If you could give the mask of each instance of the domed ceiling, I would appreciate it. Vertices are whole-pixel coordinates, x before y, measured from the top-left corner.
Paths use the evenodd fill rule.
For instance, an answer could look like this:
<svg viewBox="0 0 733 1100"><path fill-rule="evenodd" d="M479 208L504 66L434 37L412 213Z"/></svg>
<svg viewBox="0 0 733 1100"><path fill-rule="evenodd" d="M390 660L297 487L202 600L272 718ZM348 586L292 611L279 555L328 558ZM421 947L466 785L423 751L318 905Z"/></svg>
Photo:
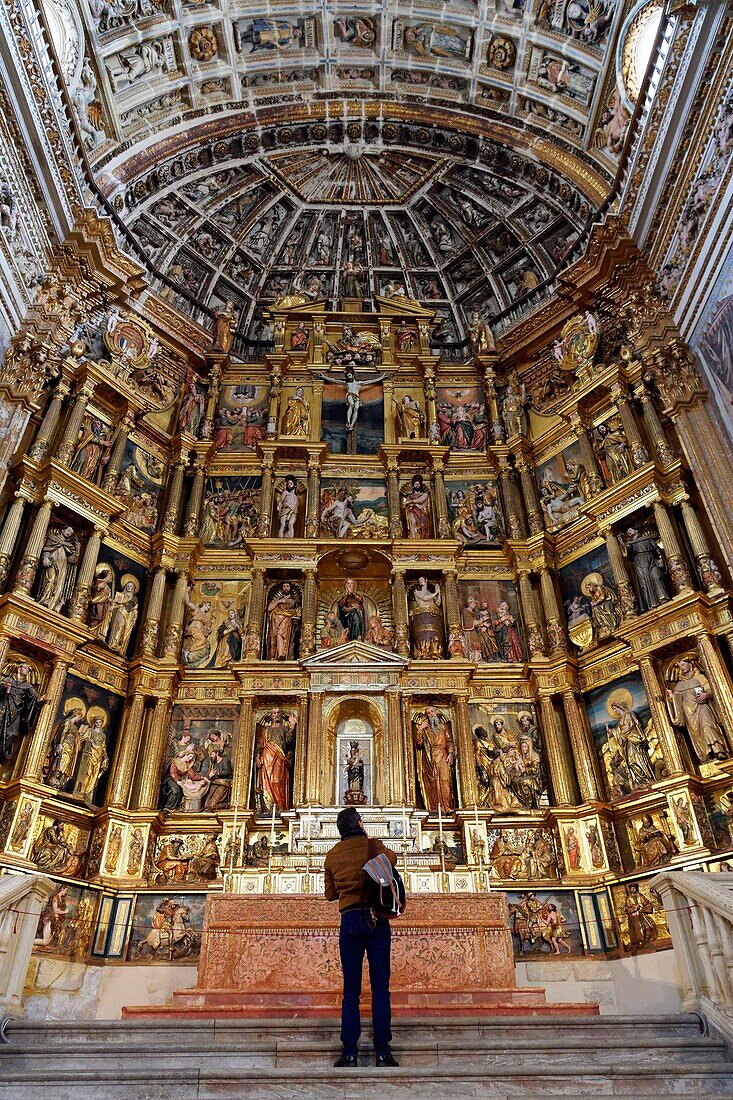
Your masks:
<svg viewBox="0 0 733 1100"><path fill-rule="evenodd" d="M551 273L587 216L608 192L632 107L619 63L622 32L641 5L608 0L456 0L446 4L419 0L407 7L391 0L356 11L343 5L189 3L184 0L45 0L49 21L83 24L84 49L62 59L77 120L99 184L161 269L196 297L214 308L232 300L239 314L239 333L263 338L262 306L293 289L320 298L404 291L437 311L446 341L463 338L467 313L477 306L490 318Z"/></svg>

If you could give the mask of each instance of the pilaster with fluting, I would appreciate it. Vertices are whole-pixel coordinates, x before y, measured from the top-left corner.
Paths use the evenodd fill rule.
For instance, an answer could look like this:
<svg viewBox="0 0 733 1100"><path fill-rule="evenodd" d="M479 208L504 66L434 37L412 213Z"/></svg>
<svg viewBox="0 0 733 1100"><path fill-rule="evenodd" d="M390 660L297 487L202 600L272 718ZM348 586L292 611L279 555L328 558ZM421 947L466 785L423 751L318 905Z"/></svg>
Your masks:
<svg viewBox="0 0 733 1100"><path fill-rule="evenodd" d="M145 770L141 777L138 798L138 810L153 810L157 808L162 774L168 740L168 718L171 703L168 697L156 699L145 748Z"/></svg>
<svg viewBox="0 0 733 1100"><path fill-rule="evenodd" d="M32 446L29 453L29 458L37 462L41 462L46 458L57 429L63 404L70 391L70 384L63 378L54 390Z"/></svg>
<svg viewBox="0 0 733 1100"><path fill-rule="evenodd" d="M523 570L519 572L519 589L523 615L527 632L527 639L530 658L537 656L544 656L545 652L544 641L539 623L539 617L537 611L534 594L528 572Z"/></svg>
<svg viewBox="0 0 733 1100"><path fill-rule="evenodd" d="M315 567L306 567L304 572L302 619L300 646L300 652L301 658L309 656L314 652L316 647L315 642L317 598L316 571Z"/></svg>
<svg viewBox="0 0 733 1100"><path fill-rule="evenodd" d="M14 495L13 501L6 515L0 536L0 587L4 587L8 578L10 561L13 554L23 518L24 509L29 502L29 498L22 490L18 490Z"/></svg>
<svg viewBox="0 0 733 1100"><path fill-rule="evenodd" d="M642 417L647 437L653 449L658 463L663 467L670 465L675 461L675 453L669 441L653 400L645 384L642 380L637 386L635 392L640 402L642 411Z"/></svg>
<svg viewBox="0 0 733 1100"><path fill-rule="evenodd" d="M264 607L265 588L264 567L255 563L253 568L246 630L245 634L244 657L249 662L258 660L260 655Z"/></svg>
<svg viewBox="0 0 733 1100"><path fill-rule="evenodd" d="M409 656L410 651L409 644L407 601L404 573L400 570L392 570L392 593L393 615L395 630L395 651L402 656Z"/></svg>
<svg viewBox="0 0 733 1100"><path fill-rule="evenodd" d="M503 459L499 465L499 478L503 509L508 534L511 539L521 539L527 534L522 511L519 504L516 487L509 464Z"/></svg>
<svg viewBox="0 0 733 1100"><path fill-rule="evenodd" d="M597 801L603 788L598 760L591 739L591 735L584 717L584 708L579 702L574 691L569 689L562 693L562 698L571 746L574 764L581 796L584 802Z"/></svg>
<svg viewBox="0 0 733 1100"><path fill-rule="evenodd" d="M307 497L305 531L306 538L318 538L320 522L320 471L319 461L316 456L309 456L307 480Z"/></svg>
<svg viewBox="0 0 733 1100"><path fill-rule="evenodd" d="M15 578L14 591L21 594L29 594L33 586L41 554L45 541L52 512L52 502L46 498L41 504L36 514L28 539L24 548L20 564Z"/></svg>
<svg viewBox="0 0 733 1100"><path fill-rule="evenodd" d="M306 754L308 739L309 696L304 692L299 698L298 728L297 726L294 767L294 782L293 805L302 806L306 801Z"/></svg>
<svg viewBox="0 0 733 1100"><path fill-rule="evenodd" d="M141 653L145 656L157 656L162 612L166 586L166 569L160 565L153 575L140 644Z"/></svg>
<svg viewBox="0 0 733 1100"><path fill-rule="evenodd" d="M447 570L444 574L445 594L445 603L449 640L459 634L461 629L461 620L457 581L455 573ZM455 653L451 655L456 659L466 659L462 653Z"/></svg>
<svg viewBox="0 0 733 1100"><path fill-rule="evenodd" d="M172 595L163 650L165 658L176 659L180 651L187 592L188 586L188 579L185 570L178 570L176 582Z"/></svg>
<svg viewBox="0 0 733 1100"><path fill-rule="evenodd" d="M454 696L453 712L456 728L454 734L457 756L457 769L459 781L460 803L463 808L478 805L479 797L475 763L473 740L471 729L468 700L464 695Z"/></svg>
<svg viewBox="0 0 733 1100"><path fill-rule="evenodd" d="M385 752L389 787L387 795L390 804L401 805L405 804L405 771L404 748L401 726L400 699L396 687L389 687L386 692L387 715Z"/></svg>
<svg viewBox="0 0 733 1100"><path fill-rule="evenodd" d="M588 493L592 496L602 492L605 486L591 441L585 426L578 416L572 416L571 422L578 441L582 463L585 467Z"/></svg>
<svg viewBox="0 0 733 1100"><path fill-rule="evenodd" d="M438 538L452 538L452 533L449 520L444 475L444 465L441 458L434 455L432 461L433 500L435 505L436 519L436 532Z"/></svg>
<svg viewBox="0 0 733 1100"><path fill-rule="evenodd" d="M274 451L268 450L261 454L262 462L262 474L260 498L260 512L258 523L257 533L260 538L268 537L271 529L273 496L274 472L273 468L274 460Z"/></svg>
<svg viewBox="0 0 733 1100"><path fill-rule="evenodd" d="M649 462L649 455L638 425L635 413L625 388L619 384L611 387L612 395L616 402L625 436L629 445L633 467L637 469Z"/></svg>
<svg viewBox="0 0 733 1100"><path fill-rule="evenodd" d="M685 769L676 735L670 720L661 686L658 679L652 660L646 656L640 656L638 662L653 719L653 723L658 735L661 749L670 775L681 774Z"/></svg>
<svg viewBox="0 0 733 1100"><path fill-rule="evenodd" d="M183 490L184 474L187 464L185 460L179 459L173 465L169 491L162 523L161 530L166 533L175 535L178 531L178 524Z"/></svg>
<svg viewBox="0 0 733 1100"><path fill-rule="evenodd" d="M102 539L106 533L106 528L97 525L87 541L80 565L72 598L69 605L69 619L78 622L82 622L86 616L94 574L99 554Z"/></svg>
<svg viewBox="0 0 733 1100"><path fill-rule="evenodd" d="M678 594L690 591L692 586L689 570L683 555L673 520L664 504L656 500L653 505L654 516L663 545L674 592Z"/></svg>
<svg viewBox="0 0 733 1100"><path fill-rule="evenodd" d="M426 365L423 368L423 389L426 407L427 435L428 439L432 439L437 431L437 414L435 373L432 366Z"/></svg>
<svg viewBox="0 0 733 1100"><path fill-rule="evenodd" d="M216 359L211 365L209 371L209 379L207 399L204 419L199 437L203 440L212 439L214 422L221 386L221 363Z"/></svg>
<svg viewBox="0 0 733 1100"><path fill-rule="evenodd" d="M321 792L321 759L323 748L324 735L323 724L323 691L310 692L306 752L306 781L305 800L308 805L314 804L319 805L323 804ZM330 797L326 803L330 802Z"/></svg>
<svg viewBox="0 0 733 1100"><path fill-rule="evenodd" d="M572 805L574 801L573 792L574 783L568 757L567 748L563 743L564 739L559 729L552 698L543 694L539 699L542 734L542 743L550 781L553 803L559 806Z"/></svg>
<svg viewBox="0 0 733 1100"><path fill-rule="evenodd" d="M102 481L102 489L107 492L114 493L118 482L122 462L129 435L134 425L134 418L129 415L124 417L118 426L115 434L109 458Z"/></svg>
<svg viewBox="0 0 733 1100"><path fill-rule="evenodd" d="M255 726L252 696L244 696L240 699L239 722L236 751L233 763L233 778L231 804L239 809L248 807L251 782L251 776L254 752Z"/></svg>
<svg viewBox="0 0 733 1100"><path fill-rule="evenodd" d="M111 808L126 808L129 800L139 748L141 742L145 716L146 699L143 693L136 691L126 703L125 712L120 727L120 734L113 759L110 775L108 800Z"/></svg>
<svg viewBox="0 0 733 1100"><path fill-rule="evenodd" d="M94 383L89 379L78 390L71 408L59 445L57 453L58 461L65 466L70 465L74 453L88 403L94 391Z"/></svg>
<svg viewBox="0 0 733 1100"><path fill-rule="evenodd" d="M412 697L408 694L401 694L401 727L405 765L405 801L408 806L414 806L416 802L416 787L415 764L411 720L411 707Z"/></svg>
<svg viewBox="0 0 733 1100"><path fill-rule="evenodd" d="M400 501L397 464L392 459L387 466L387 498L389 522L389 533L391 538L403 538L403 527L400 512Z"/></svg>
<svg viewBox="0 0 733 1100"><path fill-rule="evenodd" d="M553 655L567 651L567 643L564 626L564 620L562 615L552 574L547 568L543 567L540 571L540 586L550 649Z"/></svg>

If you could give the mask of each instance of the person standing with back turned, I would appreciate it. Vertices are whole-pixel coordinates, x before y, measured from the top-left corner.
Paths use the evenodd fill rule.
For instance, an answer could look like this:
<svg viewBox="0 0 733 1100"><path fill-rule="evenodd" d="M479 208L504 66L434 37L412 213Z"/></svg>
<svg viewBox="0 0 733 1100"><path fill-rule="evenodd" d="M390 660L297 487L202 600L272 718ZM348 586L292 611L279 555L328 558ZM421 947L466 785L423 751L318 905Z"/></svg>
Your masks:
<svg viewBox="0 0 733 1100"><path fill-rule="evenodd" d="M338 900L341 917L339 944L344 984L341 1033L343 1053L335 1063L336 1068L357 1066L358 1043L361 1029L359 1004L361 991L363 957L367 954L372 995L372 1013L376 1065L394 1067L398 1065L391 1051L390 960L391 932L388 920L375 918L365 899L364 874L363 867L370 857L385 853L395 867L398 857L378 840L369 840L358 812L353 806L341 811L337 818L337 826L341 839L329 852L325 861L325 897L331 901Z"/></svg>

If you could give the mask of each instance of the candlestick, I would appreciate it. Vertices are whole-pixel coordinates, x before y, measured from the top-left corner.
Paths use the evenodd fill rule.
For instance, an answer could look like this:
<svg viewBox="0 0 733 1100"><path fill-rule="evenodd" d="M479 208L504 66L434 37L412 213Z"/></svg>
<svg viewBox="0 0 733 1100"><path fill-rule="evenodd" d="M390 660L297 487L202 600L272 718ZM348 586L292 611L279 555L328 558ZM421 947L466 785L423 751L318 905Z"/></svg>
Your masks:
<svg viewBox="0 0 733 1100"><path fill-rule="evenodd" d="M442 811L441 803L439 801L438 806L439 838L440 846L441 865L442 873L445 874L445 862L444 847L443 834Z"/></svg>
<svg viewBox="0 0 733 1100"><path fill-rule="evenodd" d="M275 802L273 801L271 822L270 839L270 844L271 848L274 847L275 839L275 827L276 813L277 807Z"/></svg>
<svg viewBox="0 0 733 1100"><path fill-rule="evenodd" d="M404 807L402 807L402 836L404 841L408 841L407 825L407 821L406 812Z"/></svg>
<svg viewBox="0 0 733 1100"><path fill-rule="evenodd" d="M243 866L244 862L244 840L246 832L244 823L239 829L239 867Z"/></svg>
<svg viewBox="0 0 733 1100"><path fill-rule="evenodd" d="M237 807L235 804L234 813L234 817L230 842L230 891L233 881L234 859L236 840L237 818Z"/></svg>
<svg viewBox="0 0 733 1100"><path fill-rule="evenodd" d="M478 830L479 825L478 808L477 803L476 802L474 805L474 815L475 825Z"/></svg>

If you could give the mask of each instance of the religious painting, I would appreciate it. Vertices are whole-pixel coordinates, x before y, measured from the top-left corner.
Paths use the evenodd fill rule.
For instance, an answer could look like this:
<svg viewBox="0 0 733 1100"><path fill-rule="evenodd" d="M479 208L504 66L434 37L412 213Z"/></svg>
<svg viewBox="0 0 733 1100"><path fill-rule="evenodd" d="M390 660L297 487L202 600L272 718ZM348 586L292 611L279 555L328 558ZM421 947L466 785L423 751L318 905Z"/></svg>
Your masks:
<svg viewBox="0 0 733 1100"><path fill-rule="evenodd" d="M370 380L368 376L362 378L358 376L349 381L348 373L344 382L335 377L325 383L323 392L321 428L323 441L327 443L334 454L377 454L384 437L384 398L381 380Z"/></svg>
<svg viewBox="0 0 733 1100"><path fill-rule="evenodd" d="M352 16L341 16L335 19L332 24L334 37L336 44L350 49L377 50L378 36L377 24L375 20L362 15L354 15Z"/></svg>
<svg viewBox="0 0 733 1100"><path fill-rule="evenodd" d="M437 418L440 442L454 451L485 451L488 441L489 422L486 411L485 398L480 386L468 384L460 387L438 387L436 396Z"/></svg>
<svg viewBox="0 0 733 1100"><path fill-rule="evenodd" d="M47 815L39 815L33 824L32 837L28 858L35 863L39 871L48 874L66 875L71 878L78 878L82 877L85 856L89 842L90 832L75 825ZM11 847L15 840L14 835L11 839Z"/></svg>
<svg viewBox="0 0 733 1100"><path fill-rule="evenodd" d="M285 708L275 705L257 718L256 724L252 784L252 806L258 816L272 818L292 808L292 784L298 721L298 712L289 705Z"/></svg>
<svg viewBox="0 0 733 1100"><path fill-rule="evenodd" d="M555 531L579 518L588 493L586 470L581 458L579 444L575 441L562 451L537 467L536 474L539 487L541 504L548 530Z"/></svg>
<svg viewBox="0 0 733 1100"><path fill-rule="evenodd" d="M140 610L144 604L145 585L147 573L144 567L133 561L110 546L103 544L100 550L92 584L86 618L87 625L97 641L105 645L114 652L127 659L132 658L140 626Z"/></svg>
<svg viewBox="0 0 733 1100"><path fill-rule="evenodd" d="M432 534L431 498L430 483L422 473L415 473L400 489L400 497L406 534L407 538L419 540L429 539Z"/></svg>
<svg viewBox="0 0 733 1100"><path fill-rule="evenodd" d="M482 579L458 581L462 633L465 653L468 659L478 663L521 662L525 661L526 649L515 587L511 581L495 581Z"/></svg>
<svg viewBox="0 0 733 1100"><path fill-rule="evenodd" d="M249 383L239 383L222 387L216 418L213 440L215 449L222 452L240 452L255 449L256 445L265 438L268 417L269 399L269 386Z"/></svg>
<svg viewBox="0 0 733 1100"><path fill-rule="evenodd" d="M286 538L303 538L305 523L306 501L306 484L290 475L277 480L274 485L274 504L271 533L273 537Z"/></svg>
<svg viewBox="0 0 733 1100"><path fill-rule="evenodd" d="M494 479L451 481L446 483L446 494L452 535L468 546L474 548L498 548L502 545L505 529L498 484Z"/></svg>
<svg viewBox="0 0 733 1100"><path fill-rule="evenodd" d="M199 959L205 913L206 893L184 895L178 894L138 894L131 929L127 958L129 962L163 963L167 964L179 962L189 964L195 963Z"/></svg>
<svg viewBox="0 0 733 1100"><path fill-rule="evenodd" d="M406 23L404 19L395 19L393 26L393 49L405 52L417 58L444 58L450 61L470 61L474 33L470 28L448 24L424 22L420 23Z"/></svg>
<svg viewBox="0 0 733 1100"><path fill-rule="evenodd" d="M221 838L219 834L190 833L182 833L175 835L166 834L156 837L150 868L149 879L150 884L158 887L169 886L183 882L210 882L218 877L221 861Z"/></svg>
<svg viewBox="0 0 733 1100"><path fill-rule="evenodd" d="M265 604L265 628L263 632L263 660L282 661L295 660L298 655L302 614L302 588L291 580L281 580L271 585L267 593Z"/></svg>
<svg viewBox="0 0 733 1100"><path fill-rule="evenodd" d="M584 952L578 911L572 892L559 891L540 891L508 892L509 925L516 957L533 956L582 956Z"/></svg>
<svg viewBox="0 0 733 1100"><path fill-rule="evenodd" d="M465 862L464 853L461 834L451 828L438 829L428 828L421 830L421 855L430 855L432 868L451 870Z"/></svg>
<svg viewBox="0 0 733 1100"><path fill-rule="evenodd" d="M498 829L489 827L487 832L489 869L492 878L501 881L532 881L558 878L558 862L554 838L551 829L526 827Z"/></svg>
<svg viewBox="0 0 733 1100"><path fill-rule="evenodd" d="M41 911L33 944L33 954L79 960L85 957L89 949L97 905L97 894L93 891L59 882L56 886Z"/></svg>
<svg viewBox="0 0 733 1100"><path fill-rule="evenodd" d="M235 48L240 54L260 60L275 61L282 53L295 51L301 48L313 49L316 44L316 20L312 18L303 19L258 17L253 19L239 19L233 23Z"/></svg>
<svg viewBox="0 0 733 1100"><path fill-rule="evenodd" d="M666 775L667 771L643 682L639 673L632 673L624 677L586 693L584 697L587 715L597 754L601 763L608 796L612 801L624 797L633 791L645 789Z"/></svg>
<svg viewBox="0 0 733 1100"><path fill-rule="evenodd" d="M671 936L666 922L663 902L657 890L650 886L649 880L642 880L611 886L611 892L614 911L620 932L621 942L625 951L637 952L644 949L654 950L671 947Z"/></svg>
<svg viewBox="0 0 733 1100"><path fill-rule="evenodd" d="M245 625L247 598L251 582L242 580L209 580L193 585L187 597L187 612L184 627L181 654L181 661L188 669L226 668L230 662L241 660Z"/></svg>
<svg viewBox="0 0 733 1100"><path fill-rule="evenodd" d="M21 796L16 805L13 819L8 836L7 847L10 852L27 857L32 846L32 841L36 834L36 826L41 804L40 800L26 796Z"/></svg>
<svg viewBox="0 0 733 1100"><path fill-rule="evenodd" d="M67 678L58 709L46 758L43 765L44 782L59 792L63 792L93 808L103 804L111 760L122 703L121 697L70 673Z"/></svg>
<svg viewBox="0 0 733 1100"><path fill-rule="evenodd" d="M573 61L540 47L533 47L530 52L527 73L527 82L553 94L560 95L583 105L589 105L593 92L596 75L589 69Z"/></svg>
<svg viewBox="0 0 733 1100"><path fill-rule="evenodd" d="M383 480L358 478L344 480L325 479L321 482L320 499L320 523L322 536L337 539L362 538L387 538L389 526L386 486Z"/></svg>
<svg viewBox="0 0 733 1100"><path fill-rule="evenodd" d="M165 465L159 458L132 441L128 439L123 455L115 495L126 506L122 518L128 523L142 531L150 533L154 531L157 523L159 499L162 491L166 472Z"/></svg>
<svg viewBox="0 0 733 1100"><path fill-rule="evenodd" d="M559 580L570 640L582 650L611 639L622 622L622 612L606 546L602 544L559 569Z"/></svg>
<svg viewBox="0 0 733 1100"><path fill-rule="evenodd" d="M236 745L238 712L236 707L218 706L215 714L191 705L175 705L171 713L166 757L161 784L159 808L166 812L178 811L186 813L215 812L229 807L233 773L233 757Z"/></svg>
<svg viewBox="0 0 733 1100"><path fill-rule="evenodd" d="M495 813L519 813L538 809L547 803L547 797L543 747L533 703L482 703L474 702L469 708L475 767L481 807L490 809Z"/></svg>
<svg viewBox="0 0 733 1100"><path fill-rule="evenodd" d="M428 704L412 712L412 734L419 793L422 805L430 814L451 813L458 806L456 783L456 744L454 739L451 713L438 704Z"/></svg>
<svg viewBox="0 0 733 1100"><path fill-rule="evenodd" d="M256 536L258 527L261 484L261 476L243 477L221 477L209 478L206 483L199 534L205 545L220 548L241 547L246 539Z"/></svg>

